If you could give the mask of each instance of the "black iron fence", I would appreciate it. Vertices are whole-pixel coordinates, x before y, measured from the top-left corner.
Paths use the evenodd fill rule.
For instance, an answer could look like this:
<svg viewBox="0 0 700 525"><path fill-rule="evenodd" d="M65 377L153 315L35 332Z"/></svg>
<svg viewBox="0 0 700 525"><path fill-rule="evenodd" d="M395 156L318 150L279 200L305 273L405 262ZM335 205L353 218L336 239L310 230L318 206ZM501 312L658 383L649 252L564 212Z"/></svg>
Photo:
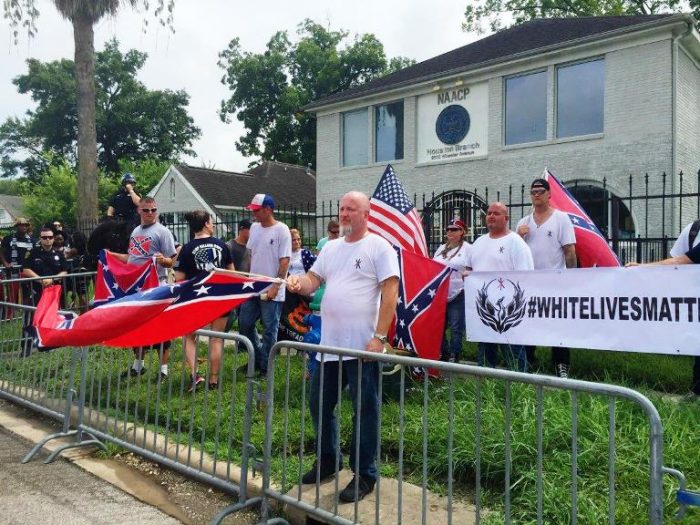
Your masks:
<svg viewBox="0 0 700 525"><path fill-rule="evenodd" d="M565 186L577 199L623 262L634 261L652 261L667 257L674 241L683 227L700 216L700 169L697 174L689 177L680 172L674 176L664 173L655 175L637 174L615 179L613 186L605 176L601 182L575 182ZM514 229L518 220L532 211L528 188L524 185L510 185L505 188L493 188L489 187L454 190L448 192L412 195L412 199L423 219L424 229L430 252L434 252L442 242L446 224L454 218L460 218L469 228L469 239L473 240L485 232L485 213L489 202L502 201L510 210L509 225ZM313 248L319 239L325 236L328 222L338 216L339 199L292 208L279 208L275 210L275 218L301 231L303 246ZM251 219L250 213L242 208L238 210L227 210L216 217L216 234L226 240L236 236L240 220ZM185 243L193 236L183 217L186 210L161 214L160 221L169 227L179 242ZM88 233L95 227L95 223L76 225L68 228L69 232L77 230Z"/></svg>

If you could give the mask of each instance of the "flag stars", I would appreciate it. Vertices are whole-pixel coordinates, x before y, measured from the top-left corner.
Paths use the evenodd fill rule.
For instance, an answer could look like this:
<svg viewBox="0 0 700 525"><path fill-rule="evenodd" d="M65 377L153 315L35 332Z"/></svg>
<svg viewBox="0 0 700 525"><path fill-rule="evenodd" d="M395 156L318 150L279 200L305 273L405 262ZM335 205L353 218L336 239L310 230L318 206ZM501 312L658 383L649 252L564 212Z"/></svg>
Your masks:
<svg viewBox="0 0 700 525"><path fill-rule="evenodd" d="M254 290L254 282L252 281L247 281L243 283L242 288L244 290L247 288Z"/></svg>
<svg viewBox="0 0 700 525"><path fill-rule="evenodd" d="M207 287L202 285L201 287L195 290L195 292L198 297L202 295L208 295L208 291L209 291L211 287Z"/></svg>
<svg viewBox="0 0 700 525"><path fill-rule="evenodd" d="M436 290L434 289L429 289L428 293L430 297L430 298L434 298L436 294Z"/></svg>

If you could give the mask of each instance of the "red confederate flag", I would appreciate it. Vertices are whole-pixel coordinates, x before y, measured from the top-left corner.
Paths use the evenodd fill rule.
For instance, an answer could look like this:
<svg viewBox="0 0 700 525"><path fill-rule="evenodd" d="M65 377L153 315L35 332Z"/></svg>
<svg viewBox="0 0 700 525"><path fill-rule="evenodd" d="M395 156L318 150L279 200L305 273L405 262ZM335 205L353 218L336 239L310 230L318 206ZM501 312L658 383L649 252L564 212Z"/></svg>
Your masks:
<svg viewBox="0 0 700 525"><path fill-rule="evenodd" d="M396 314L394 343L396 347L414 351L420 357L428 359L439 359L440 350L444 325L447 293L450 269L426 257L428 252L420 218L413 204L408 197L402 185L396 176L392 166L388 165L370 201L369 230L385 238L397 249L400 267L399 301Z"/></svg>
<svg viewBox="0 0 700 525"><path fill-rule="evenodd" d="M576 253L579 267L611 267L620 266L620 262L597 227L573 196L558 180L549 170L545 169L544 178L550 183L550 204L555 208L567 214L572 222L574 227L576 239Z"/></svg>
<svg viewBox="0 0 700 525"><path fill-rule="evenodd" d="M93 305L98 306L133 293L155 287L159 284L156 265L153 258L144 264L140 266L124 263L108 252L101 250L99 256L95 287L95 294Z"/></svg>
<svg viewBox="0 0 700 525"><path fill-rule="evenodd" d="M60 286L47 287L38 303L33 323L36 330L39 347L82 346L98 344L121 347L145 346L182 336L203 327L269 286L273 279L261 277L251 277L224 271L215 271L180 283L152 288L101 305L79 316L62 315L58 313L58 301L60 297Z"/></svg>

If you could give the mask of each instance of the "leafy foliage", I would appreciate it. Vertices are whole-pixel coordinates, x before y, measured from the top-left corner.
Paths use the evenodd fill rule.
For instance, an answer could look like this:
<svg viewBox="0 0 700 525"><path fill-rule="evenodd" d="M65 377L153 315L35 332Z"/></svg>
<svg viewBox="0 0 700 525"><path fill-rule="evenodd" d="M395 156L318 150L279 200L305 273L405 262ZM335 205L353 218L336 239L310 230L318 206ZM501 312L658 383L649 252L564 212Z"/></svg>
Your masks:
<svg viewBox="0 0 700 525"><path fill-rule="evenodd" d="M107 43L104 50L96 54L96 116L98 151L98 167L110 173L118 172L120 158L135 161L151 158L170 160L181 154L194 154L190 147L200 132L187 112L189 97L185 91L149 90L136 78L148 56L134 49L122 54L115 39ZM10 118L0 128L0 165L5 176L16 174L19 169L36 182L38 175L51 166L50 159L75 163L78 126L74 62L66 59L45 63L29 58L27 73L12 80L20 93L29 94L37 105L36 110L28 111L26 119Z"/></svg>
<svg viewBox="0 0 700 525"><path fill-rule="evenodd" d="M486 24L493 32L504 28L511 20L515 25L538 18L575 17L614 15L644 15L671 12L685 12L692 11L696 19L700 21L700 0L537 0L475 0L469 2L465 10L464 31L483 32Z"/></svg>
<svg viewBox="0 0 700 525"><path fill-rule="evenodd" d="M220 118L227 123L233 115L245 126L247 133L236 142L236 147L243 155L303 165L315 165L316 124L313 116L303 111L304 106L320 98L361 84L412 64L412 60L402 57L387 60L382 43L372 34L356 35L352 42L343 46L349 34L343 30L333 31L307 19L299 25L296 42L291 41L286 31L279 31L272 36L262 54L243 51L238 38L232 39L227 48L219 54L219 66L225 71L222 81L232 92L231 97L221 103Z"/></svg>

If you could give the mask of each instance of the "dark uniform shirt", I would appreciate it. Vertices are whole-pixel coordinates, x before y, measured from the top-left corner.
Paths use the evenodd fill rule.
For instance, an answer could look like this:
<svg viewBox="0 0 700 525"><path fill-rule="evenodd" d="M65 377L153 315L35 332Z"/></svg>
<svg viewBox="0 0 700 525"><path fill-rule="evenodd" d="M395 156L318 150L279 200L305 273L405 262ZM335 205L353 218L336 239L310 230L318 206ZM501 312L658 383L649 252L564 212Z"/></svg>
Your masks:
<svg viewBox="0 0 700 525"><path fill-rule="evenodd" d="M33 248L35 243L31 236L28 234L21 236L16 232L3 238L1 245L5 259L10 264L19 271L19 269L24 263L27 252Z"/></svg>
<svg viewBox="0 0 700 525"><path fill-rule="evenodd" d="M52 249L48 251L39 246L26 253L23 269L28 268L32 270L39 276L49 276L56 275L63 271L67 271L68 267L67 263L62 253L57 252ZM41 296L42 290L41 283L35 280L31 284L36 297L31 301L35 304Z"/></svg>
<svg viewBox="0 0 700 525"><path fill-rule="evenodd" d="M139 222L137 210L139 205L134 204L130 195L121 187L119 191L111 200L109 205L114 208L114 217L129 223L135 223Z"/></svg>

